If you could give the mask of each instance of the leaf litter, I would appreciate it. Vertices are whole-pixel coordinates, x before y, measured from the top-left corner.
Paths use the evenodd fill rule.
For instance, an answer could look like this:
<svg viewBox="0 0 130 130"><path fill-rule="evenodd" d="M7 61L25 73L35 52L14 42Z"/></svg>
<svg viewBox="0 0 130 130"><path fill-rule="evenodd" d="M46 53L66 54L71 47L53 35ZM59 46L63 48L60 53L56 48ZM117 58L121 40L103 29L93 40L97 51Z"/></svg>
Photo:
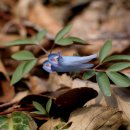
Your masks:
<svg viewBox="0 0 130 130"><path fill-rule="evenodd" d="M22 39L24 37L29 37L33 36L42 28L46 28L49 32L45 41L42 41L41 45L50 51L54 38L55 34L62 28L65 23L65 19L74 25L72 31L69 33L73 36L77 36L87 41L90 45L83 46L79 45L72 45L69 47L59 47L57 44L54 48L54 51L61 50L61 53L67 55L73 55L74 53L80 55L87 55L92 54L99 51L103 44L106 39L112 39L113 43L113 48L110 54L130 54L128 50L130 46L129 41L129 12L127 0L116 2L110 1L106 2L102 1L94 1L82 2L78 0L74 1L65 2L65 3L58 0L58 4L54 2L50 0L48 3L35 2L32 0L19 0L18 2L14 2L14 0L11 3L9 0L5 1L1 0L0 9L0 19L1 17L0 27L2 31L0 33L0 52L2 63L0 67L1 72L0 77L5 77L1 81L0 90L3 90L0 97L0 101L1 105L5 105L5 107L1 107L1 112L8 113L16 111L26 111L27 108L30 112L34 110L34 108L32 105L32 100L37 101L44 105L45 105L50 96L53 100L53 102L51 110L53 115L55 108L56 110L54 116L64 115L65 110L68 115L68 123L71 122L71 125L66 129L75 129L75 127L81 130L85 130L86 128L92 130L97 129L111 129L116 130L122 125L129 129L130 116L129 109L129 88L118 88L111 84L112 97L104 97L100 91L97 84L90 81L84 81L78 78L71 78L66 74L49 74L49 75L45 72L40 70L39 67L44 61L39 62L36 70L31 72L31 74L25 76L22 80L28 87L24 90L15 93L14 89L17 89L10 85L9 78L6 78L7 75L11 76L13 71L16 66L14 61L10 59L10 55L23 49L20 47L12 47L7 49L1 46L2 43L18 39ZM40 117L37 115L33 115L33 119L44 121L48 120L45 124L39 122L39 126L43 124L43 126L51 120L51 124L55 126L60 124L62 122L54 123L57 119L51 119L44 117ZM42 56L43 54L37 46L27 47L22 46L25 50L30 51L36 56ZM80 10L80 6L85 9L75 15L70 13L75 13L75 9ZM5 69L8 74L3 73L3 65L7 69ZM68 15L73 16L72 19L67 19ZM129 72L129 68L122 72L126 73ZM95 99L88 101L88 96ZM55 7L58 10L56 14L54 14ZM59 21L57 17L62 16ZM7 55L3 50L9 52ZM82 125L79 125L81 120L82 118ZM82 107L86 103L87 107ZM64 10L59 11L61 7ZM42 60L46 58L45 54ZM98 106L90 106L95 104ZM56 106L61 107L60 110ZM67 111L66 107L71 111ZM113 106L119 109L112 108ZM100 119L99 125L97 123ZM99 113L98 117L97 115L98 111ZM111 107L106 107L108 105ZM107 127L111 125L110 128ZM39 129L42 130L42 127ZM61 5L59 8L59 4ZM25 9L23 12L23 8ZM98 61L94 61L95 63ZM78 110L74 109L78 108ZM60 113L59 115L56 113Z"/></svg>

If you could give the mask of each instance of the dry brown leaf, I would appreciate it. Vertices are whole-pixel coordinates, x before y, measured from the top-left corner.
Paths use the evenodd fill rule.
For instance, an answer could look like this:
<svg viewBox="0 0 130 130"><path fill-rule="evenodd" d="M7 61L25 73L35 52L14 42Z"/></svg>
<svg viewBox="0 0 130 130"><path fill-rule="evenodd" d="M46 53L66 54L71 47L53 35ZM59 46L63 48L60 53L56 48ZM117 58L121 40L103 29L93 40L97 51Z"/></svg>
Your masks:
<svg viewBox="0 0 130 130"><path fill-rule="evenodd" d="M57 22L59 21L54 20L50 14L49 15L49 10L39 2L36 2L32 9L30 11L29 16L29 20L38 25L42 27L47 29L50 33L54 35L60 30L62 26Z"/></svg>
<svg viewBox="0 0 130 130"><path fill-rule="evenodd" d="M84 46L79 47L79 53L81 53L85 55L88 54L98 52L104 43L106 39L112 39L113 43L113 46L112 53L119 53L123 51L130 46L129 39L129 35L128 35L130 28L128 27L130 19L129 10L124 9L123 7L116 2L113 5L112 4L108 10L109 3L110 5L109 1L92 1L88 9L87 7L82 14L76 17L72 20L73 28L70 34L81 38L89 42L92 45L88 46L84 47Z"/></svg>
<svg viewBox="0 0 130 130"><path fill-rule="evenodd" d="M79 79L78 78L73 80L72 79L71 77L66 75L67 74L64 74L60 76L56 74L52 74L51 76L50 74L49 85L50 86L49 89L51 90L55 90L64 86L69 86L67 87L75 88L88 87L92 88L97 91L99 95L94 99L90 100L92 101L87 102L87 106L96 105L94 104L106 106L116 107L120 108L118 109L124 112L123 117L126 118L127 121L130 122L130 113L129 109L130 105L130 96L129 96L130 94L128 90L130 89L126 88L118 88L117 86L113 85L111 85L111 89L112 95L111 97L104 97L104 96L100 90L98 84L93 82Z"/></svg>
<svg viewBox="0 0 130 130"><path fill-rule="evenodd" d="M119 126L121 126L123 122L122 123L123 119L122 116L122 112L120 111L116 108L107 107L97 106L93 106L86 108L88 107L81 108L72 112L68 121L67 124L72 123L69 128L66 129L69 130L118 130ZM51 119L49 120L41 126L39 130L54 130L54 127L62 123L60 119Z"/></svg>
<svg viewBox="0 0 130 130"><path fill-rule="evenodd" d="M0 98L0 103L4 103L8 102L14 97L15 93L14 87L10 85L10 83L9 78L3 65L1 61L0 62L0 71L1 73L4 77L4 79L0 79L1 80L0 83L1 87L0 85L0 89L2 92Z"/></svg>
<svg viewBox="0 0 130 130"><path fill-rule="evenodd" d="M54 127L61 123L61 121L58 117L58 119L50 119L39 128L39 130L54 130Z"/></svg>
<svg viewBox="0 0 130 130"><path fill-rule="evenodd" d="M116 108L105 107L99 106L93 106L89 107L85 107L80 109L73 112L70 117L69 122L72 122L72 124L68 130L118 130L119 126L123 125L122 124L123 119L122 118L122 112L120 111Z"/></svg>
<svg viewBox="0 0 130 130"><path fill-rule="evenodd" d="M16 40L16 39L20 39L20 37L15 35L10 35L0 34L0 49L2 47L3 43L4 43Z"/></svg>
<svg viewBox="0 0 130 130"><path fill-rule="evenodd" d="M35 76L29 76L29 79L30 83L29 81L30 85L30 90L32 94L38 94L44 92L48 90L46 83L46 81Z"/></svg>
<svg viewBox="0 0 130 130"><path fill-rule="evenodd" d="M68 74L64 74L60 76L56 73L52 73L52 75L51 73L48 81L48 90L51 91L55 91L60 88L65 86L70 87L72 86L72 78L69 76L66 75Z"/></svg>

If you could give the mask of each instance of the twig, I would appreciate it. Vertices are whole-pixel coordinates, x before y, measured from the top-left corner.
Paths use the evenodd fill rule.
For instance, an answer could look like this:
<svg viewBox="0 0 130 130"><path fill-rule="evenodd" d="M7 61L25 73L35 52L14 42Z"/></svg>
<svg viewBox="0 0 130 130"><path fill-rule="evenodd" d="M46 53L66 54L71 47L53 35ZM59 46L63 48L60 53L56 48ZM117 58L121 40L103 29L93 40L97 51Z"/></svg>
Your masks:
<svg viewBox="0 0 130 130"><path fill-rule="evenodd" d="M38 45L40 49L46 53L47 54L49 54L47 50L40 45L40 43L36 42L36 45Z"/></svg>

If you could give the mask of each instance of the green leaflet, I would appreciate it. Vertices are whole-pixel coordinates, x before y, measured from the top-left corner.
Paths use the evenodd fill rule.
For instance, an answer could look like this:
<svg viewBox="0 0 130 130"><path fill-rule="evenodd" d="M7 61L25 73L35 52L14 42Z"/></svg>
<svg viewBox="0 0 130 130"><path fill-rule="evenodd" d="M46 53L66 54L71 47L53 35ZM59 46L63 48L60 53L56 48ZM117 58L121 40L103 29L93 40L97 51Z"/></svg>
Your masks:
<svg viewBox="0 0 130 130"><path fill-rule="evenodd" d="M86 42L85 41L79 38L75 37L69 37L73 42L80 43L84 45L87 45L85 44Z"/></svg>
<svg viewBox="0 0 130 130"><path fill-rule="evenodd" d="M119 87L126 87L130 86L130 79L126 76L124 76L116 72L109 72L108 70L107 74L110 79Z"/></svg>
<svg viewBox="0 0 130 130"><path fill-rule="evenodd" d="M109 79L108 78L106 74L107 73L101 72L96 72L96 79L98 83L99 87L106 97L107 96L111 96L110 85Z"/></svg>
<svg viewBox="0 0 130 130"><path fill-rule="evenodd" d="M57 44L63 46L65 46L73 44L74 42L78 43L85 44L85 41L81 40L80 38L72 37L66 37L68 38L63 38L59 40L54 44Z"/></svg>
<svg viewBox="0 0 130 130"><path fill-rule="evenodd" d="M23 50L24 51L21 51L14 53L11 57L16 60L32 60L36 58L34 56L31 52L27 51Z"/></svg>
<svg viewBox="0 0 130 130"><path fill-rule="evenodd" d="M31 71L31 70L35 65L37 61L36 59L34 60L25 61L19 65L18 66L14 72L12 76L11 83L11 84L15 84L17 82L26 74L30 71Z"/></svg>
<svg viewBox="0 0 130 130"><path fill-rule="evenodd" d="M43 39L47 33L47 30L44 29L44 30L38 32L36 36L33 38L40 43Z"/></svg>
<svg viewBox="0 0 130 130"><path fill-rule="evenodd" d="M85 44L85 40L84 42L82 39L75 37L64 37L68 32L69 34L70 29L71 31L72 25L69 25L65 27L58 32L55 38L55 44L63 46L65 46L73 44L75 42L76 43Z"/></svg>
<svg viewBox="0 0 130 130"><path fill-rule="evenodd" d="M55 44L63 46L65 46L73 44L73 41L69 38L65 38L58 40Z"/></svg>
<svg viewBox="0 0 130 130"><path fill-rule="evenodd" d="M49 113L51 108L52 103L52 99L50 99L47 101L46 108L47 113Z"/></svg>
<svg viewBox="0 0 130 130"><path fill-rule="evenodd" d="M110 71L119 71L124 69L130 67L130 63L126 62L118 62L120 63L116 63L110 66L107 70Z"/></svg>
<svg viewBox="0 0 130 130"><path fill-rule="evenodd" d="M45 109L40 103L33 101L33 105L39 112L36 111L35 113L39 114L38 113L45 115L47 114L47 113ZM33 113L34 113L34 112L33 111Z"/></svg>
<svg viewBox="0 0 130 130"><path fill-rule="evenodd" d="M69 25L65 27L59 31L55 37L55 43L56 43L61 39L71 30L72 26L73 25Z"/></svg>
<svg viewBox="0 0 130 130"><path fill-rule="evenodd" d="M89 70L85 72L84 71L83 78L85 80L86 80L90 78L95 75L95 71L93 70Z"/></svg>
<svg viewBox="0 0 130 130"><path fill-rule="evenodd" d="M103 61L106 62L111 61L124 60L130 60L130 56L128 55L113 55L108 57Z"/></svg>
<svg viewBox="0 0 130 130"><path fill-rule="evenodd" d="M102 63L109 53L112 47L112 43L111 40L107 40L104 45L100 51L99 55L100 61L100 63Z"/></svg>
<svg viewBox="0 0 130 130"><path fill-rule="evenodd" d="M7 46L11 46L22 45L35 45L34 41L31 39L25 39L23 40L20 39L13 41L3 44L3 45Z"/></svg>

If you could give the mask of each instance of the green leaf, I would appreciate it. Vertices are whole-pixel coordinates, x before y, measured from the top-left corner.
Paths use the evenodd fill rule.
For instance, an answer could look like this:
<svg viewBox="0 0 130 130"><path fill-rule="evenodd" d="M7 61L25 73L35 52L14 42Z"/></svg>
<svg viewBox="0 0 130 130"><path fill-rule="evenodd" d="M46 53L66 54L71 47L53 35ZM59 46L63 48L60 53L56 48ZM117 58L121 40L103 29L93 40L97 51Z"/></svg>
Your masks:
<svg viewBox="0 0 130 130"><path fill-rule="evenodd" d="M107 72L108 77L119 87L126 87L130 86L130 79L126 76L124 76L116 72Z"/></svg>
<svg viewBox="0 0 130 130"><path fill-rule="evenodd" d="M43 31L39 31L35 37L36 41L41 42L47 33L47 30L41 30Z"/></svg>
<svg viewBox="0 0 130 130"><path fill-rule="evenodd" d="M23 45L35 45L34 41L30 39L26 39L22 40L19 39L19 40L12 41L4 44L6 46L10 46Z"/></svg>
<svg viewBox="0 0 130 130"><path fill-rule="evenodd" d="M33 119L28 113L16 111L17 112L13 112L7 115L1 115L0 118L0 130L34 130L38 129L37 125L35 121Z"/></svg>
<svg viewBox="0 0 130 130"><path fill-rule="evenodd" d="M103 61L105 62L110 61L123 60L130 60L130 56L128 55L113 55L108 57Z"/></svg>
<svg viewBox="0 0 130 130"><path fill-rule="evenodd" d="M36 65L37 61L37 59L33 59L35 60L31 60L27 61L23 69L23 75L24 75L31 71L32 68Z"/></svg>
<svg viewBox="0 0 130 130"><path fill-rule="evenodd" d="M12 76L11 83L11 84L15 84L17 82L26 74L33 68L37 61L36 59L34 60L25 61L19 65L18 66L14 72Z"/></svg>
<svg viewBox="0 0 130 130"><path fill-rule="evenodd" d="M99 87L106 97L107 96L111 96L110 85L109 79L108 78L106 74L107 73L101 72L97 72L96 75L96 79L98 83Z"/></svg>
<svg viewBox="0 0 130 130"><path fill-rule="evenodd" d="M30 112L32 113L40 115L45 115L40 111L32 111L34 112Z"/></svg>
<svg viewBox="0 0 130 130"><path fill-rule="evenodd" d="M112 47L112 43L111 40L107 40L104 45L100 51L99 55L100 61L101 64L105 58L106 58L110 51Z"/></svg>
<svg viewBox="0 0 130 130"><path fill-rule="evenodd" d="M124 69L130 67L130 63L126 62L118 62L120 63L116 63L110 66L107 70L110 71L119 71Z"/></svg>
<svg viewBox="0 0 130 130"><path fill-rule="evenodd" d="M45 109L40 103L33 101L33 106L44 115L48 114L47 113Z"/></svg>
<svg viewBox="0 0 130 130"><path fill-rule="evenodd" d="M52 103L52 99L49 99L46 105L46 110L49 114L51 107Z"/></svg>
<svg viewBox="0 0 130 130"><path fill-rule="evenodd" d="M90 78L95 75L95 71L93 70L89 70L85 72L84 71L83 78L85 80L86 80Z"/></svg>
<svg viewBox="0 0 130 130"><path fill-rule="evenodd" d="M75 37L68 37L74 42L83 44L87 43L85 41L79 38Z"/></svg>
<svg viewBox="0 0 130 130"><path fill-rule="evenodd" d="M14 72L12 76L11 83L11 84L15 84L17 82L22 78L23 74L23 69L26 63L27 62L24 62L19 65L18 66Z"/></svg>
<svg viewBox="0 0 130 130"><path fill-rule="evenodd" d="M31 52L27 51L24 50L22 51L17 52L11 56L13 59L18 60L31 60L36 58L34 56Z"/></svg>
<svg viewBox="0 0 130 130"><path fill-rule="evenodd" d="M63 46L71 45L73 42L70 38L63 38L65 39L61 39L57 42L55 44Z"/></svg>
<svg viewBox="0 0 130 130"><path fill-rule="evenodd" d="M69 25L65 27L58 32L55 38L55 43L56 43L61 39L65 36L63 35L65 35L71 30L72 26L73 25Z"/></svg>

